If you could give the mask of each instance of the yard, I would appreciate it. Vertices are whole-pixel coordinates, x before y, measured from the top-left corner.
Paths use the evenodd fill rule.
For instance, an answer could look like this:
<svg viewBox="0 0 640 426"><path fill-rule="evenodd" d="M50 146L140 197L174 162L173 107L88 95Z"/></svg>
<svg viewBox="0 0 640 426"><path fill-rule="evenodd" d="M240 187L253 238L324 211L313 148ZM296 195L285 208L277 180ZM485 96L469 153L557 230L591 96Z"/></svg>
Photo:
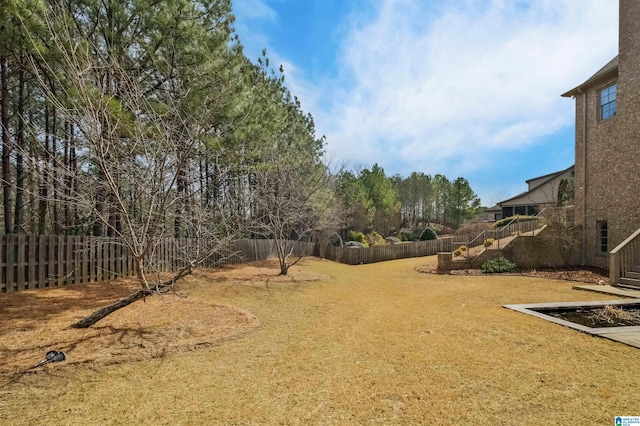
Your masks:
<svg viewBox="0 0 640 426"><path fill-rule="evenodd" d="M119 288L107 284L108 291L96 291L97 285L0 295L0 424L490 424L613 424L614 416L640 414L638 349L594 337L500 307L504 304L603 299L600 294L571 290L573 282L520 276L461 276L418 273L416 268L435 262L434 256L353 267L310 258L294 269L291 277L278 277L275 263L267 262L217 271L200 271L180 284L179 291L188 297L155 296L117 312L87 331L66 328L73 320L123 293ZM48 349L64 350L69 360L24 374L16 373L37 363Z"/></svg>

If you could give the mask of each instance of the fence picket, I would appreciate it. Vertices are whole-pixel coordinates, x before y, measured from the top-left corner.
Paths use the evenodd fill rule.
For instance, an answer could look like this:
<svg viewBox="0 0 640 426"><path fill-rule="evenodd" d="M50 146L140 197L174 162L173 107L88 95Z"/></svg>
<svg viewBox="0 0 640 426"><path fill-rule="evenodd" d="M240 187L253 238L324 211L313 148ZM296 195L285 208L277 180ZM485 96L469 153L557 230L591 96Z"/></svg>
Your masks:
<svg viewBox="0 0 640 426"><path fill-rule="evenodd" d="M6 251L5 236L0 234L0 280L1 278L0 285L0 291L7 292L8 288L6 276L6 264L5 255Z"/></svg>
<svg viewBox="0 0 640 426"><path fill-rule="evenodd" d="M16 247L16 273L17 289L18 291L28 289L28 284L25 288L25 248L26 236L22 234L17 236Z"/></svg>
<svg viewBox="0 0 640 426"><path fill-rule="evenodd" d="M65 238L62 236L58 236L56 243L57 256L58 262L57 260L56 282L56 286L62 286L64 283L64 258Z"/></svg>
<svg viewBox="0 0 640 426"><path fill-rule="evenodd" d="M37 263L37 258L36 251L37 253L36 236L34 235L28 235L27 252L27 280L26 289L32 289L37 287L36 271Z"/></svg>
<svg viewBox="0 0 640 426"><path fill-rule="evenodd" d="M45 287L51 287L55 286L55 281L57 264L55 260L57 258L56 254L57 254L56 250L57 236L49 236L47 239L47 257L46 278Z"/></svg>
<svg viewBox="0 0 640 426"><path fill-rule="evenodd" d="M16 258L15 247L17 239L17 235L7 235L6 238L6 284L6 288L7 292L11 292L17 290L15 287L15 272Z"/></svg>
<svg viewBox="0 0 640 426"><path fill-rule="evenodd" d="M108 280L115 279L117 276L115 272L116 271L115 266L116 262L115 255L115 242L112 238L109 242L109 273Z"/></svg>
<svg viewBox="0 0 640 426"><path fill-rule="evenodd" d="M45 286L46 278L46 259L47 253L46 249L47 245L46 246L47 237L42 235L37 237L37 251L34 253L37 257L37 268L38 272L37 277L34 277L35 284L35 288L41 288Z"/></svg>

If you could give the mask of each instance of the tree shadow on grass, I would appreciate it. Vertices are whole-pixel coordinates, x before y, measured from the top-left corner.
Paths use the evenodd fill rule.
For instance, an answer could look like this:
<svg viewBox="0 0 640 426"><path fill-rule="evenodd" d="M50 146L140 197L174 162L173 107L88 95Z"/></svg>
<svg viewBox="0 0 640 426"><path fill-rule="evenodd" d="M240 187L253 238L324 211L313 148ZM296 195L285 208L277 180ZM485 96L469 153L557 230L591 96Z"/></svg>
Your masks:
<svg viewBox="0 0 640 426"><path fill-rule="evenodd" d="M0 336L16 328L27 330L39 326L43 323L62 316L67 316L71 312L75 312L78 316L82 316L84 312L91 311L113 302L134 292L139 288L135 281L131 279L121 279L116 281L86 284L76 284L64 287L0 294Z"/></svg>
<svg viewBox="0 0 640 426"><path fill-rule="evenodd" d="M9 374L27 369L39 362L49 350L63 351L68 356L65 365L78 363L104 365L162 357L169 352L191 350L204 345L209 345L253 328L260 322L251 313L228 305L212 304L209 300L198 297L182 298L154 295L146 301L139 301L117 312L90 328L80 329L69 327L78 312L71 304L67 313L58 307L46 311L46 320L36 321L37 315L30 315L29 309L24 306L20 312L27 318L20 317L17 312L13 312L11 321L3 321L11 326L0 339L0 374Z"/></svg>
<svg viewBox="0 0 640 426"><path fill-rule="evenodd" d="M80 335L70 328L69 333L47 343L46 349L41 342L33 342L10 348L2 348L2 358L4 362L0 369L0 376L9 380L0 383L0 386L18 381L22 376L38 374L49 374L68 365L79 364L112 365L135 359L162 358L166 353L166 348L157 346L158 334L141 327L115 327L110 325L102 327L96 327ZM38 368L34 368L43 358L48 350L60 351L66 353L66 360L56 364L46 364ZM78 359L74 358L74 353L78 348L85 354L93 349L94 354ZM104 347L104 335L109 335L110 345ZM154 348L150 353L145 352L145 348ZM131 352L136 352L132 358Z"/></svg>

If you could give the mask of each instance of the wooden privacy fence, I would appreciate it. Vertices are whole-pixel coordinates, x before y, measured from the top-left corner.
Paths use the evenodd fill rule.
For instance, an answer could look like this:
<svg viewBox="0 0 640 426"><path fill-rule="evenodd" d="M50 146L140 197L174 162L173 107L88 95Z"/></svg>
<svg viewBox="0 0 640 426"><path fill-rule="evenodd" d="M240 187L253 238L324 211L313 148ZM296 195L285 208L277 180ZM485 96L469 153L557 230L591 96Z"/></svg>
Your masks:
<svg viewBox="0 0 640 426"><path fill-rule="evenodd" d="M363 248L347 247L338 247L330 246L326 248L324 255L326 259L346 264L352 265L373 263L397 259L434 255L440 252L448 252L452 251L452 237L444 237L436 240L413 242Z"/></svg>
<svg viewBox="0 0 640 426"><path fill-rule="evenodd" d="M125 247L114 238L103 238L71 236L2 235L0 249L2 281L2 292L6 292L58 286L69 284L108 280L125 275L130 275L133 270L133 259L128 255Z"/></svg>
<svg viewBox="0 0 640 426"><path fill-rule="evenodd" d="M0 240L0 273L2 280L1 292L8 292L61 286L71 284L105 281L135 274L134 260L126 246L118 238L110 238L78 236L1 235ZM159 240L150 257L150 270L165 272L175 270L186 265L186 262L207 251L209 242L205 240L168 238ZM209 257L201 266L212 267L221 264L236 264L258 260L262 260L277 256L275 240L253 240L245 239L233 242L230 247ZM287 241L288 249L294 248L293 255L313 255L316 244L312 243Z"/></svg>

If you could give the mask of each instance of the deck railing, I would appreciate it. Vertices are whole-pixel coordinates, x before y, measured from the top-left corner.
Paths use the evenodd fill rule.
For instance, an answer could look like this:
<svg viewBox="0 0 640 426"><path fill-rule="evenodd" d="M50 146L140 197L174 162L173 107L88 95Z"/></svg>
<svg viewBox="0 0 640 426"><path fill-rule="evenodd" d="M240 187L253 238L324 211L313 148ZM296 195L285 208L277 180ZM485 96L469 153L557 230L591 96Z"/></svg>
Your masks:
<svg viewBox="0 0 640 426"><path fill-rule="evenodd" d="M631 271L632 267L637 266L640 261L640 228L609 253L610 267L610 275L611 283L615 284L619 283L621 277L625 276L627 272Z"/></svg>

